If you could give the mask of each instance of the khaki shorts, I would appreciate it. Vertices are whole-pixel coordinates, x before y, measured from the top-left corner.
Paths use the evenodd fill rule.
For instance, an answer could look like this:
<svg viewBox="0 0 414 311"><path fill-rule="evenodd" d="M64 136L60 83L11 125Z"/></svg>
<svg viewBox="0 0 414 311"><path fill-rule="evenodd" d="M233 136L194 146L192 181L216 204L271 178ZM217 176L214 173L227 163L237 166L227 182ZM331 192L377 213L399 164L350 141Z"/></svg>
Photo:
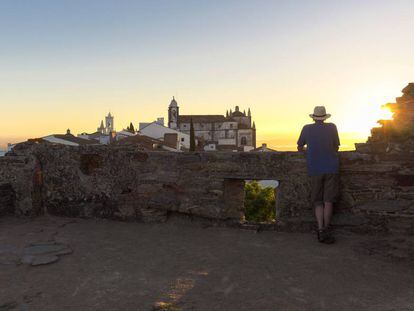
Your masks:
<svg viewBox="0 0 414 311"><path fill-rule="evenodd" d="M339 189L339 174L322 174L324 175L312 176L310 177L311 185L311 200L313 204L319 204L325 202L329 202L333 203L337 200Z"/></svg>

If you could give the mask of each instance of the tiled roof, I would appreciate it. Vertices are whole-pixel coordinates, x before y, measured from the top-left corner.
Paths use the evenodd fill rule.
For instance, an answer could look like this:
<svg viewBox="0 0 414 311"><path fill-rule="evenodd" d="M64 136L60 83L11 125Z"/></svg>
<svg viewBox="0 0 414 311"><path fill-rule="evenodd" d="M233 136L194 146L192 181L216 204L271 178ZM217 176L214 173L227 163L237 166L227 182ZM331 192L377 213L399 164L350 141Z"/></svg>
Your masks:
<svg viewBox="0 0 414 311"><path fill-rule="evenodd" d="M141 131L145 129L150 126L154 125L159 127L166 128L169 130L169 133L179 133L180 131L173 129L161 124L157 123L157 121L153 121L153 122L145 124L145 126L141 127L139 131Z"/></svg>
<svg viewBox="0 0 414 311"><path fill-rule="evenodd" d="M103 134L99 132L93 132L95 133L87 134L89 137L89 138L94 139L98 138L102 136L108 136L108 134Z"/></svg>
<svg viewBox="0 0 414 311"><path fill-rule="evenodd" d="M88 145L97 144L97 142L95 141L90 140L77 137L74 136L70 134L55 134L53 136L59 139L65 140L71 142L76 143L80 145Z"/></svg>
<svg viewBox="0 0 414 311"><path fill-rule="evenodd" d="M204 123L221 122L225 122L227 119L222 115L179 115L178 120L179 123L190 123L192 118L193 123Z"/></svg>
<svg viewBox="0 0 414 311"><path fill-rule="evenodd" d="M153 150L154 148L153 149L154 144L158 145L160 146L165 144L162 141L155 139L149 137L144 135L134 135L136 136L132 136L124 138L114 143L117 145L135 145L139 147L141 147L146 150Z"/></svg>

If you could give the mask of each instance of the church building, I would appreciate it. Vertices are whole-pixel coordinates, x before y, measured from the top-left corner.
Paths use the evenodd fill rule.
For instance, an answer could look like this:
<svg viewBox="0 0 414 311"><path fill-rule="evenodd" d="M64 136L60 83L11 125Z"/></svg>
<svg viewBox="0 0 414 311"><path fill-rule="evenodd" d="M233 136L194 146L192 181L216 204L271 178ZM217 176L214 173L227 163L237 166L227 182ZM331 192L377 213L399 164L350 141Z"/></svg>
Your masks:
<svg viewBox="0 0 414 311"><path fill-rule="evenodd" d="M108 144L112 141L115 140L117 134L114 127L114 116L112 116L110 112L109 112L107 116L105 118L105 125L102 119L101 123L99 127L98 127L96 132L89 134L85 132L77 135L80 138L98 141L101 144Z"/></svg>
<svg viewBox="0 0 414 311"><path fill-rule="evenodd" d="M97 132L103 134L110 134L110 133L115 131L114 124L114 117L111 115L110 111L107 116L105 118L105 127L102 119L100 126L97 128Z"/></svg>
<svg viewBox="0 0 414 311"><path fill-rule="evenodd" d="M193 123L195 136L200 142L205 151L223 150L236 151L249 151L256 148L256 131L255 124L252 120L250 107L247 112L241 112L237 105L234 112L231 110L226 112L226 115L181 115L177 101L173 97L168 110L168 127L190 135L190 128L191 120Z"/></svg>

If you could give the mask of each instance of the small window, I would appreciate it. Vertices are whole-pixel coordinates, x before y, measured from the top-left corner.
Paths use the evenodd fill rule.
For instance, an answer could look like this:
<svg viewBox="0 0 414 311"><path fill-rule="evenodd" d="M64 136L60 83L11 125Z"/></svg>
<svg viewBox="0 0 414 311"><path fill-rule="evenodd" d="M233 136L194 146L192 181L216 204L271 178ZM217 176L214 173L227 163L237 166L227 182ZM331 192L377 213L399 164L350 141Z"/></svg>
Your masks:
<svg viewBox="0 0 414 311"><path fill-rule="evenodd" d="M185 139L183 138L181 138L181 142L184 142Z"/></svg>
<svg viewBox="0 0 414 311"><path fill-rule="evenodd" d="M185 128L188 126L185 124L182 126Z"/></svg>

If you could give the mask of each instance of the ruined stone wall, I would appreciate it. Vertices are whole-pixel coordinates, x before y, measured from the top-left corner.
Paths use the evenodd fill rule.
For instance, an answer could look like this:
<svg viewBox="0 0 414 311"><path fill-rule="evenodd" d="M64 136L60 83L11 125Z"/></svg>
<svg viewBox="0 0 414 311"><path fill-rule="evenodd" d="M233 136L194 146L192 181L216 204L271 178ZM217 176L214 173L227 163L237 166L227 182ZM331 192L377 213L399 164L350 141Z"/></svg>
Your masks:
<svg viewBox="0 0 414 311"><path fill-rule="evenodd" d="M101 146L73 147L44 144L27 144L15 148L15 156L6 157L0 161L0 185L12 190L15 213L35 215L44 212L56 215L79 217L102 217L146 221L165 221L170 213L182 213L211 219L240 221L243 217L243 194L244 180L257 179L275 179L280 181L278 196L278 216L281 221L302 224L313 221L312 208L309 202L309 185L303 156L294 152L268 153L207 153L141 152L130 146ZM364 226L387 231L392 227L414 233L414 160L408 156L386 155L379 156L347 152L341 154L341 197L336 207L335 224L358 227Z"/></svg>
<svg viewBox="0 0 414 311"><path fill-rule="evenodd" d="M34 159L26 156L15 156L13 157L0 157L0 215L16 213L14 214L30 216L35 213L32 199L33 187Z"/></svg>
<svg viewBox="0 0 414 311"><path fill-rule="evenodd" d="M337 217L335 222L340 223L344 220L354 217L354 224L352 220L349 222L354 225L368 225L380 231L394 231L414 234L414 156L408 151L398 154L394 153L388 154L376 154L364 155L353 152L343 153L341 159L341 198L337 207L337 212L342 213L343 218Z"/></svg>
<svg viewBox="0 0 414 311"><path fill-rule="evenodd" d="M281 188L286 189L286 195L281 197L280 204L282 212L291 215L298 214L300 209L304 208L309 204L301 197L306 197L307 181L303 157L295 153L268 154L238 153L200 153L140 152L131 147L90 146L81 148L43 144L38 144L24 150L15 150L20 156L27 155L40 163L42 171L42 198L44 210L51 214L87 217L111 217L127 219L140 219L146 221L164 220L169 212L176 212L216 219L241 219L243 215L243 199L244 179L276 179L282 182Z"/></svg>

